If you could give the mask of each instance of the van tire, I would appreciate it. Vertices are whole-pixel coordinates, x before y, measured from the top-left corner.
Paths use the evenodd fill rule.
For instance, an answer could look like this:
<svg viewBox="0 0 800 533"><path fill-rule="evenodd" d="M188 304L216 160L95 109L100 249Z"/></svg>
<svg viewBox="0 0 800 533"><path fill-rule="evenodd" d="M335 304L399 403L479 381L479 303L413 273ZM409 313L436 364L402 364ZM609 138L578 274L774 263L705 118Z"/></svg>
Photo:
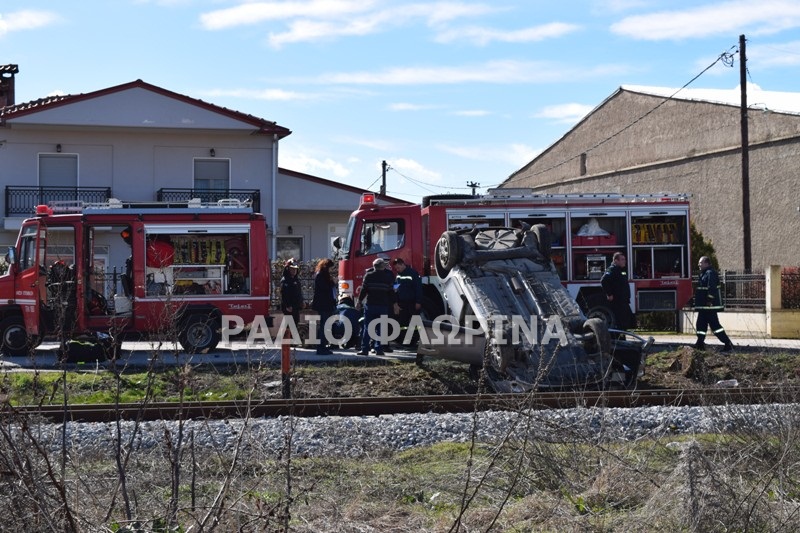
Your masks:
<svg viewBox="0 0 800 533"><path fill-rule="evenodd" d="M10 356L24 356L29 354L33 346L26 330L23 318L20 316L11 316L0 321L0 351L3 355Z"/></svg>
<svg viewBox="0 0 800 533"><path fill-rule="evenodd" d="M445 231L441 236L438 243L438 256L442 265L448 272L458 264L461 260L463 246L462 245L461 237L454 231Z"/></svg>
<svg viewBox="0 0 800 533"><path fill-rule="evenodd" d="M587 352L591 353L598 351L603 354L609 354L611 351L611 339L606 322L600 318L588 318L584 324L584 333L591 333L591 340L585 348Z"/></svg>
<svg viewBox="0 0 800 533"><path fill-rule="evenodd" d="M552 252L552 236L550 231L545 224L536 224L531 229L531 230L537 238L538 242L538 250L543 256L549 260Z"/></svg>
<svg viewBox="0 0 800 533"><path fill-rule="evenodd" d="M185 352L192 354L202 353L206 353L215 349L221 339L220 326L218 317L195 313L190 315L184 322L179 335L179 341Z"/></svg>

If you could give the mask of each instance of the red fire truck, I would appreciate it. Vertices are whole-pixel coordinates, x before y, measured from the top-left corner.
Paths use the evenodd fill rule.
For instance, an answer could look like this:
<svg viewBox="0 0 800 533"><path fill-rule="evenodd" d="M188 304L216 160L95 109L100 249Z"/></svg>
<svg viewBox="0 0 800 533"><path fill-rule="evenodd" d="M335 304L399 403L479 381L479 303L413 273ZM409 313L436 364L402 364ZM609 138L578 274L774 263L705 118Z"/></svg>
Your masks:
<svg viewBox="0 0 800 533"><path fill-rule="evenodd" d="M346 235L338 251L340 293L352 295L359 291L365 271L378 256L399 257L412 266L423 276L425 301L423 305L426 314L432 318L446 311L435 266L437 242L444 231L544 224L549 230L552 242L552 260L564 285L588 317L600 317L613 324L613 314L600 287L600 279L617 251L627 253L633 311L674 311L685 305L691 295L689 207L688 196L679 194L536 194L526 189L492 189L484 196L448 195L425 197L421 205L401 206L379 206L373 193L362 194L360 207L350 217Z"/></svg>
<svg viewBox="0 0 800 533"><path fill-rule="evenodd" d="M0 278L0 337L5 355L25 355L49 334L65 340L91 332L107 332L115 340L174 334L188 353L211 350L220 342L222 316L237 315L247 324L260 317L268 321L270 302L270 272L267 247L267 228L264 216L232 199L208 205L195 200L184 203L129 204L113 200L105 204L37 206L35 217L23 221L15 247L8 249L8 272Z"/></svg>

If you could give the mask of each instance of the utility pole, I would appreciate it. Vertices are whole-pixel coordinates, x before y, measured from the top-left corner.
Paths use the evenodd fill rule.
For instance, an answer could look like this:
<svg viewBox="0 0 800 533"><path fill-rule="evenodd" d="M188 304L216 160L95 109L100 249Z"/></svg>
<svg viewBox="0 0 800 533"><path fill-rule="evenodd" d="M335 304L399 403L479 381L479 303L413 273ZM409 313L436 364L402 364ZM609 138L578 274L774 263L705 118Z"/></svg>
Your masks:
<svg viewBox="0 0 800 533"><path fill-rule="evenodd" d="M383 161L382 162L382 180L379 194L383 196L387 195L386 194L386 175L388 166L385 160Z"/></svg>
<svg viewBox="0 0 800 533"><path fill-rule="evenodd" d="M481 186L480 185L480 184L473 181L469 182L467 182L467 187L471 187L472 189L472 195L475 196L476 194L476 188Z"/></svg>
<svg viewBox="0 0 800 533"><path fill-rule="evenodd" d="M741 103L740 108L741 118L741 159L742 171L741 180L743 229L742 227L744 269L749 272L752 268L750 198L749 161L749 141L748 118L748 110L746 84L747 79L746 74L746 42L745 35L741 34L739 40Z"/></svg>

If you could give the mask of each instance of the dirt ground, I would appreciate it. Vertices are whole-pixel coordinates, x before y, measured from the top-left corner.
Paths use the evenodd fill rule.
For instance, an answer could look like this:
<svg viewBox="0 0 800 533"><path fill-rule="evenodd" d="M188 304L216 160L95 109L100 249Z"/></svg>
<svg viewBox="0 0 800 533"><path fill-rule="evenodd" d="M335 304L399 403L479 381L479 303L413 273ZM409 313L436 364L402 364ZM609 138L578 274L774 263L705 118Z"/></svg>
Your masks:
<svg viewBox="0 0 800 533"><path fill-rule="evenodd" d="M303 365L296 368L293 374L293 389L295 397L359 397L405 395L467 394L477 392L482 385L471 377L467 365L448 361L426 358L420 367L412 361L383 360L367 360L355 363L339 362L323 365ZM718 381L735 379L740 387L763 386L775 384L800 384L800 350L739 348L732 354L722 354L712 347L703 353L687 346L667 346L648 354L645 374L639 379L638 388L688 388L713 387Z"/></svg>

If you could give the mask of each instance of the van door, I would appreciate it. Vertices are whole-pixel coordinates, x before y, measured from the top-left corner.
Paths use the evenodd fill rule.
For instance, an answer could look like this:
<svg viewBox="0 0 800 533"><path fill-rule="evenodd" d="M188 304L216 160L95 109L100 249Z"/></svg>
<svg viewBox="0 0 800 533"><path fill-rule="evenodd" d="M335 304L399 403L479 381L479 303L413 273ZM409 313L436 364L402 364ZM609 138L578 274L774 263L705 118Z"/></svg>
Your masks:
<svg viewBox="0 0 800 533"><path fill-rule="evenodd" d="M45 259L46 229L37 219L27 224L21 229L18 250L18 273L15 285L15 300L21 307L26 328L29 335L40 335L40 318L41 306L45 305L47 297Z"/></svg>

